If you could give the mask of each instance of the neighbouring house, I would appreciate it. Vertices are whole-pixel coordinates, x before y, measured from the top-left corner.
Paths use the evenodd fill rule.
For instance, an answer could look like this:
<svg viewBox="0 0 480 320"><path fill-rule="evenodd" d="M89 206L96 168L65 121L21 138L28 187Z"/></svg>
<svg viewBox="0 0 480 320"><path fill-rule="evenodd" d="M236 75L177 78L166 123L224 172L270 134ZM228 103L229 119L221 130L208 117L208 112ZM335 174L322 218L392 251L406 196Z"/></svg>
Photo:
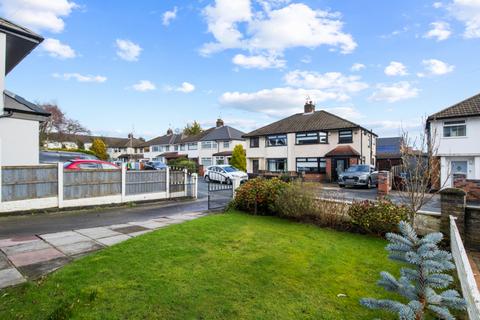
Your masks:
<svg viewBox="0 0 480 320"><path fill-rule="evenodd" d="M377 138L376 149L376 166L378 170L383 170L390 171L392 167L397 166L402 164L402 149L404 145L402 137L386 137L384 138Z"/></svg>
<svg viewBox="0 0 480 320"><path fill-rule="evenodd" d="M0 165L34 165L39 163L39 124L47 119L50 114L46 112L41 108L34 104L15 94L5 90L5 77L13 69L34 49L43 41L43 38L29 30L4 19L0 18L0 92L3 92L3 97L0 101Z"/></svg>
<svg viewBox="0 0 480 320"><path fill-rule="evenodd" d="M339 174L353 164L369 164L374 165L376 160L376 141L377 135L371 131L359 125L323 110L315 111L315 105L311 102L306 102L303 113L298 113L243 135L247 140L247 170L249 174L273 174L277 175L287 173L291 175L304 174L307 179L318 181L336 181Z"/></svg>
<svg viewBox="0 0 480 320"><path fill-rule="evenodd" d="M111 160L117 161L128 162L144 159L144 146L145 141L134 138L133 134L129 134L127 138L109 137L86 135L79 135L53 132L48 135L44 143L44 147L48 149L78 149L82 144L85 150L90 150L94 139L101 139L107 145L107 152Z"/></svg>
<svg viewBox="0 0 480 320"><path fill-rule="evenodd" d="M480 134L480 94L478 94L429 116L427 120L426 128L430 138L431 143L436 155L440 161L440 187L454 186L454 181L456 178L465 179L480 179L480 144L479 140Z"/></svg>
<svg viewBox="0 0 480 320"><path fill-rule="evenodd" d="M166 135L155 138L146 142L145 145L149 148L149 152L145 156L152 160L158 160L163 162L180 157L184 157L190 159L203 166L207 166L215 164L224 164L229 163L234 147L240 143L245 148L245 140L242 136L244 132L224 124L223 120L217 118L216 126L203 131L197 135L188 136L181 134L175 134L170 128Z"/></svg>

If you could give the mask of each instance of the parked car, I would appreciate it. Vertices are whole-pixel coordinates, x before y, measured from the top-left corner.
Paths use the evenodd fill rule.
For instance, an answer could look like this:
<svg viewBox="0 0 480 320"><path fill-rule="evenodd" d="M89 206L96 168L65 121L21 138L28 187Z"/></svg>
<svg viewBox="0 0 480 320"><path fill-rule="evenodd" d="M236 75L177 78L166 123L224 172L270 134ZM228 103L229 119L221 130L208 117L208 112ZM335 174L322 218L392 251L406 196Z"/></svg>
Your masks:
<svg viewBox="0 0 480 320"><path fill-rule="evenodd" d="M118 170L121 168L114 164L109 162L98 160L92 160L79 159L75 160L72 160L64 163L64 169L71 170L92 169L99 169L114 170Z"/></svg>
<svg viewBox="0 0 480 320"><path fill-rule="evenodd" d="M353 165L343 172L339 174L338 183L340 187L351 186L362 186L367 188L371 188L373 186L377 186L378 182L378 172L376 171L374 166L368 165Z"/></svg>
<svg viewBox="0 0 480 320"><path fill-rule="evenodd" d="M39 159L40 163L55 163L69 161L72 159L82 159L99 160L96 156L84 153L78 152L56 151L40 151Z"/></svg>
<svg viewBox="0 0 480 320"><path fill-rule="evenodd" d="M144 164L144 170L163 170L167 168L167 165L164 163L160 161L149 161Z"/></svg>
<svg viewBox="0 0 480 320"><path fill-rule="evenodd" d="M205 181L214 181L224 183L231 184L233 179L240 179L241 183L248 180L248 176L246 172L241 171L234 167L230 165L216 165L207 167L204 173L204 177Z"/></svg>

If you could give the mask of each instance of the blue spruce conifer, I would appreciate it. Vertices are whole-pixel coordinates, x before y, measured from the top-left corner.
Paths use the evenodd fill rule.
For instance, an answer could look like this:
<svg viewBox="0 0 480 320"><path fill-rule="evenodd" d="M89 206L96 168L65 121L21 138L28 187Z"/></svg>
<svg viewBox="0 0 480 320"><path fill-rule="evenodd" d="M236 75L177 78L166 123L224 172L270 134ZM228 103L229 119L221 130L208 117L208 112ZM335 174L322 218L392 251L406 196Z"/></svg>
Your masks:
<svg viewBox="0 0 480 320"><path fill-rule="evenodd" d="M453 280L451 276L442 272L455 269L451 254L438 248L438 244L444 236L440 233L431 233L420 239L411 225L405 222L400 222L399 227L401 234L389 233L386 236L390 243L385 247L389 252L390 259L409 264L413 268L401 268L401 278L397 279L388 272L381 272L381 278L377 283L386 290L397 293L407 299L407 304L391 300L379 300L371 298L361 299L361 304L372 309L385 309L398 314L400 320L424 320L427 313L431 313L440 319L455 319L448 308L464 310L466 305L464 300L456 290L447 290L439 293L439 290L447 288Z"/></svg>

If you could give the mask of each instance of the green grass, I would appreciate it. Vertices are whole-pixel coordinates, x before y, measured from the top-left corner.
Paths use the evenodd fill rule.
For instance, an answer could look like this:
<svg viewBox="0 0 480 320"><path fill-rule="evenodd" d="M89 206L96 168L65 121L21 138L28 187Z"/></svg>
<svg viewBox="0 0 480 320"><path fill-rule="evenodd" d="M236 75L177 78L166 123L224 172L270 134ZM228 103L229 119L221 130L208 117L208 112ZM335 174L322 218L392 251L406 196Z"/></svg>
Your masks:
<svg viewBox="0 0 480 320"><path fill-rule="evenodd" d="M0 291L0 319L240 319L395 319L394 315L370 311L359 305L359 299L366 296L385 297L384 291L375 285L380 271L385 270L398 274L398 265L386 259L385 240L362 235L338 232L270 217L251 216L233 212L203 218L163 229L128 241L79 260L37 282L30 282L18 287ZM336 297L345 293L347 297Z"/></svg>

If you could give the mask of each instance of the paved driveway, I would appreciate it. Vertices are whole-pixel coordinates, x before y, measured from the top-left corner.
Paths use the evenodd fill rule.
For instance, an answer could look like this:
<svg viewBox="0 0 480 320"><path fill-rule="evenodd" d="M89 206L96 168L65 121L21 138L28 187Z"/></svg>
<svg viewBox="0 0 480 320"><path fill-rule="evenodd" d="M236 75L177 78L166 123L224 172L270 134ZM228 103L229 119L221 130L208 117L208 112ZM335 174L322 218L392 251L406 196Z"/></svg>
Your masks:
<svg viewBox="0 0 480 320"><path fill-rule="evenodd" d="M377 197L377 188L370 189L352 188L340 188L335 184L322 184L322 189L318 191L318 195L322 197L339 197L343 199L350 200L375 200ZM441 213L440 197L438 195L434 195L433 198L420 210ZM389 196L392 200L394 202L399 204L402 203L402 199L398 191L392 191Z"/></svg>

